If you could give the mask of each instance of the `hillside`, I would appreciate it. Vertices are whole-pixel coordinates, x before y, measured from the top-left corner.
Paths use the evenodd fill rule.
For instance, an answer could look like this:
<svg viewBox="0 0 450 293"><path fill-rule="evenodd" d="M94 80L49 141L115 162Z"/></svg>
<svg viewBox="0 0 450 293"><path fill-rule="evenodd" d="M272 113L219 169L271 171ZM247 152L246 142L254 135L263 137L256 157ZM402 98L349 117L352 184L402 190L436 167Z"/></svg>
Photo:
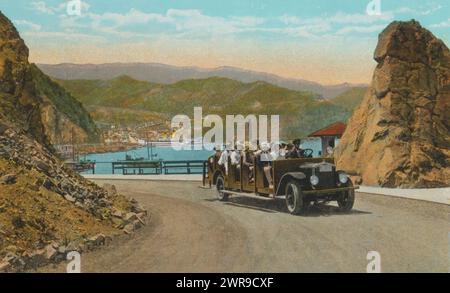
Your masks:
<svg viewBox="0 0 450 293"><path fill-rule="evenodd" d="M137 217L143 218L147 213L136 203L115 192L113 188L103 189L69 169L54 154L51 144L73 130L94 137L96 129L82 105L63 89L28 62L28 49L10 20L0 12L0 272L11 272L29 270L51 263L55 263L66 259L66 254L71 251L85 252L110 241L112 236L123 234L122 230L129 233L142 225Z"/></svg>
<svg viewBox="0 0 450 293"><path fill-rule="evenodd" d="M352 111L361 103L368 88L366 87L355 87L345 92L330 100L330 101L339 106L343 107L349 111Z"/></svg>
<svg viewBox="0 0 450 293"><path fill-rule="evenodd" d="M350 115L352 111L326 100L317 100L317 95L309 92L294 91L264 82L245 83L230 79L215 77L204 79L190 79L167 85L141 82L125 76L109 80L56 80L93 113L98 106L138 110L143 110L170 116L182 113L192 116L194 107L199 106L203 107L204 114L218 114L222 116L229 114L280 114L282 137L291 138L305 135L317 129L339 120L345 121Z"/></svg>
<svg viewBox="0 0 450 293"><path fill-rule="evenodd" d="M106 126L107 125L117 125L130 126L141 125L146 122L150 121L154 124L163 123L167 122L169 119L168 115L163 114L150 111L130 109L130 108L113 107L93 106L88 106L87 108L90 112L91 117L100 125Z"/></svg>
<svg viewBox="0 0 450 293"><path fill-rule="evenodd" d="M148 91L155 87L156 85L143 81L139 81L126 76L122 76L109 80L72 80L68 81L62 80L57 80L57 82L73 95L84 105L89 106L122 106L124 100L134 96Z"/></svg>
<svg viewBox="0 0 450 293"><path fill-rule="evenodd" d="M243 82L248 83L259 81L264 81L285 88L298 91L310 91L318 94L317 97L332 98L350 89L360 85L355 85L346 83L335 85L324 85L311 81L299 79L287 78L268 73L248 70L227 66L209 69L194 67L184 67L153 63L121 63L99 64L67 64L37 64L42 71L52 77L60 79L71 80L87 79L92 80L96 79L103 80L112 79L123 75L127 75L135 79L155 83L166 84L170 84L189 79L206 79L212 77L220 77L232 79Z"/></svg>

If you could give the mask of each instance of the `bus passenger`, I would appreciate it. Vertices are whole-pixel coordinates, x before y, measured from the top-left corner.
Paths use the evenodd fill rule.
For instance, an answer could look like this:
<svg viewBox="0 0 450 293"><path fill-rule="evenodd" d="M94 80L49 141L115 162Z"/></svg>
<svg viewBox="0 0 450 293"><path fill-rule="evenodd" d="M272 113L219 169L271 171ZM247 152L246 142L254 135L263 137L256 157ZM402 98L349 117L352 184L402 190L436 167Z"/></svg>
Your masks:
<svg viewBox="0 0 450 293"><path fill-rule="evenodd" d="M285 158L288 159L292 159L299 158L299 155L297 150L294 144L288 144L286 148L287 152L286 150Z"/></svg>
<svg viewBox="0 0 450 293"><path fill-rule="evenodd" d="M261 149L258 153L260 160L261 164L262 164L265 176L269 184L269 188L273 190L273 180L271 172L272 172L272 164L273 158L271 154L271 150L270 145L268 142L265 142L261 143Z"/></svg>
<svg viewBox="0 0 450 293"><path fill-rule="evenodd" d="M254 152L253 152L251 143L247 142L244 147L243 156L243 165L247 167L249 171L249 183L255 182L254 181L254 164L253 166L255 156Z"/></svg>
<svg viewBox="0 0 450 293"><path fill-rule="evenodd" d="M228 160L230 156L231 148L231 144L229 143L227 143L224 151L223 151L219 160L218 163L220 166L224 166L226 175L228 175Z"/></svg>

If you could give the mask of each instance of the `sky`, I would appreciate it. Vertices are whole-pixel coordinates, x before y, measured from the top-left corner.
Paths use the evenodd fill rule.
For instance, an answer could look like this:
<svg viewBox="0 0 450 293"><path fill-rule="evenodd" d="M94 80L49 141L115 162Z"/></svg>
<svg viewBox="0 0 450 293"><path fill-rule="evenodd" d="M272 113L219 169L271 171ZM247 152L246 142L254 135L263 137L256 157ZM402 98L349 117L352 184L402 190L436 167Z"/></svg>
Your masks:
<svg viewBox="0 0 450 293"><path fill-rule="evenodd" d="M392 21L416 19L448 45L450 37L450 4L448 0L424 1L412 0L343 0L339 1L321 0L308 1L298 0L229 0L225 1L211 0L102 0L81 0L81 11L67 9L71 1L63 0L30 1L26 0L0 0L0 10L12 20L30 49L30 62L51 64L72 63L153 62L181 66L196 66L206 68L232 66L276 74L284 77L310 80L324 84L353 83L370 83L375 63L373 56L378 34ZM380 9L372 8L367 11L367 5L373 1L379 1Z"/></svg>

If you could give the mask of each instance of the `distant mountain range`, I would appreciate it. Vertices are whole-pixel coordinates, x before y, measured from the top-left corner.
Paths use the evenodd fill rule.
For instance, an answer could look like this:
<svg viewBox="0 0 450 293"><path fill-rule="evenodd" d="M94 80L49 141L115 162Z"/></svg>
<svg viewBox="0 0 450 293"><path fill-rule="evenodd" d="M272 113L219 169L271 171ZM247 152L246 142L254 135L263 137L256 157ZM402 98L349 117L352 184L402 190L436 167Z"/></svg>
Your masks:
<svg viewBox="0 0 450 293"><path fill-rule="evenodd" d="M212 77L220 77L232 79L245 83L249 83L259 81L264 81L278 86L297 91L308 91L316 94L316 98L333 98L355 87L368 86L366 85L345 83L336 85L322 85L316 82L299 79L286 78L272 74L254 71L233 67L220 67L211 69L207 69L196 67L181 67L155 63L121 63L95 64L75 64L65 63L56 65L42 64L38 64L39 68L48 75L58 79L73 80L87 79L90 80L107 80L126 75L138 80L162 84L169 84L188 79L204 79Z"/></svg>
<svg viewBox="0 0 450 293"><path fill-rule="evenodd" d="M231 79L219 77L213 77L205 79L189 79L170 84L153 83L136 80L128 76L120 76L109 80L70 80L56 79L57 82L88 108L97 123L130 125L142 123L142 121L159 120L181 113L192 117L194 106L201 106L206 114L218 114L223 117L228 114L257 114L280 115L281 136L285 138L292 138L305 136L315 130L337 121L346 121L350 116L354 107L358 104L364 94L363 88L357 93L351 93L349 97L342 93L339 99L341 101L335 104L334 99L324 100L317 100L316 95L310 92L291 90L260 81L249 83L245 83Z"/></svg>

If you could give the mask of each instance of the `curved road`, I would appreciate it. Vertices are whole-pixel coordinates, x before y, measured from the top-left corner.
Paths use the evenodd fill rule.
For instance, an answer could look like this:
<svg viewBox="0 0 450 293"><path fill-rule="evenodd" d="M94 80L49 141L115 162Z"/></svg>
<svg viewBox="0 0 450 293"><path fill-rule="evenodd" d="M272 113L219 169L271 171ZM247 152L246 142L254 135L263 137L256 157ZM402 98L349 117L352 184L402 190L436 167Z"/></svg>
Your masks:
<svg viewBox="0 0 450 293"><path fill-rule="evenodd" d="M151 218L148 224L129 240L118 240L108 247L82 256L82 272L365 272L367 264L366 256L369 251L378 251L381 256L381 267L383 272L449 272L450 207L446 205L368 194L357 193L354 210L349 214L341 214L331 205L311 208L306 216L292 216L285 212L284 201L275 202L249 198L234 198L227 203L217 201L213 190L199 189L198 183L190 182L101 181L97 184L109 183L114 184L120 192L135 198L148 208ZM64 271L64 265L47 269L53 271Z"/></svg>

